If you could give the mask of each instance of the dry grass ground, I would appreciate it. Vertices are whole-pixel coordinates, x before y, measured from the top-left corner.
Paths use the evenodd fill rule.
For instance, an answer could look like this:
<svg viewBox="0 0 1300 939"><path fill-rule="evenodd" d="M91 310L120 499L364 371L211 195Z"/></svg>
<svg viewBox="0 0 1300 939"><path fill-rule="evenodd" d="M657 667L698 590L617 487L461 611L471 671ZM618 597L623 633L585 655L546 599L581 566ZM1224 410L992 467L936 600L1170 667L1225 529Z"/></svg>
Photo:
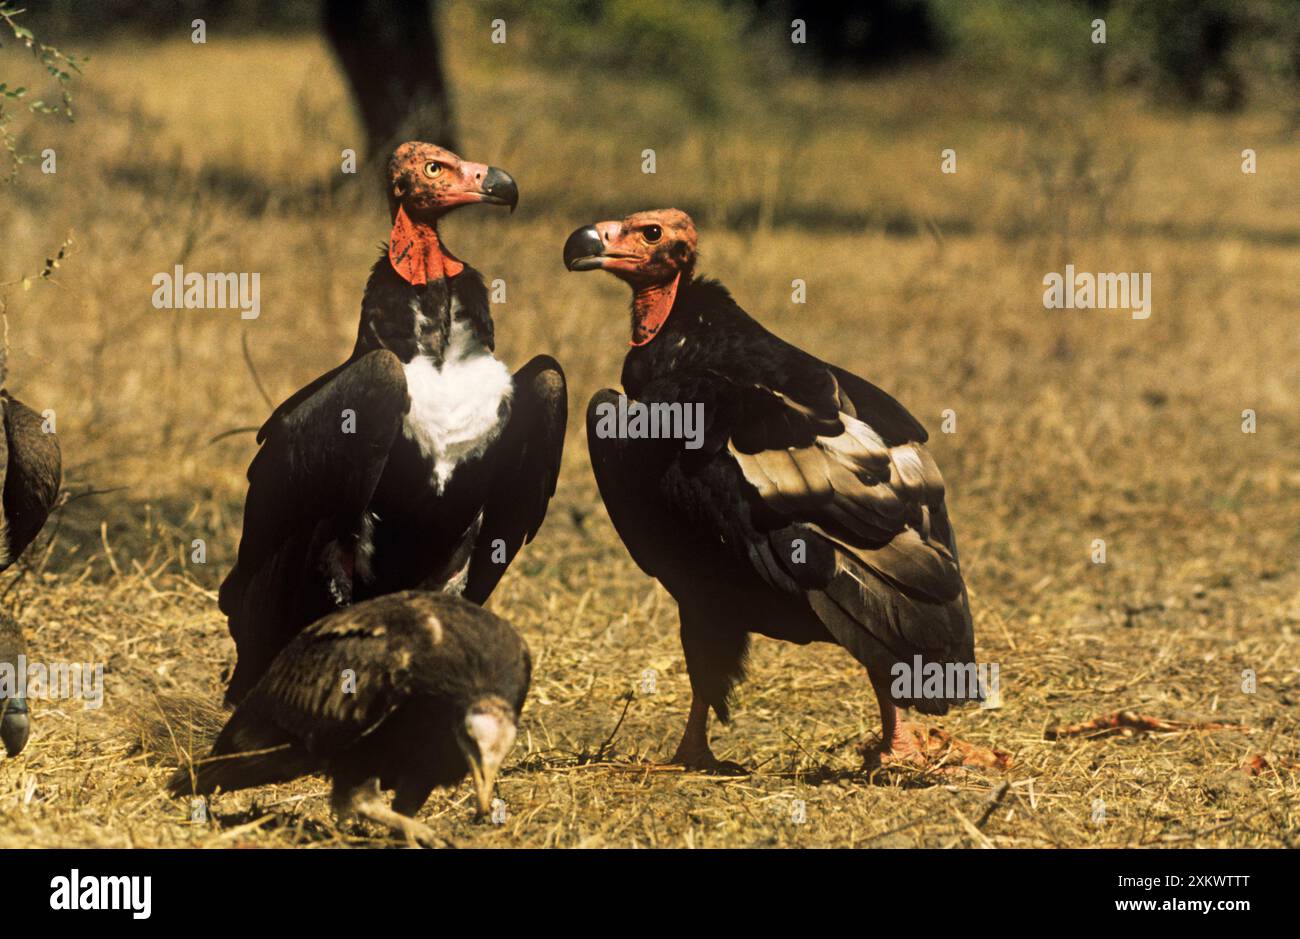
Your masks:
<svg viewBox="0 0 1300 939"><path fill-rule="evenodd" d="M425 819L461 846L1295 846L1300 839L1300 648L1300 327L1300 147L1285 117L1264 109L1225 119L1152 111L1130 98L1082 96L1047 87L1010 88L955 72L912 73L863 85L819 85L794 75L729 100L722 116L703 123L683 116L673 95L616 75L582 96L568 77L536 73L476 33L450 43L465 154L510 168L524 195L517 215L466 210L447 223L448 244L509 290L497 314L500 353L514 365L540 350L555 353L569 372L575 417L595 389L616 383L627 331L624 290L610 279L563 273L561 241L580 222L671 203L693 211L702 229L703 266L774 330L892 390L930 427L961 543L982 660L1001 664L1004 706L949 715L946 729L1014 753L1009 789L986 811L1003 777L865 777L853 746L876 729L877 713L862 670L837 647L796 648L758 639L732 727L714 729L715 751L755 768L744 778L642 772L634 762L671 753L690 699L670 598L631 564L599 504L576 419L549 522L492 599L534 648L535 681L516 751L499 786L510 812L505 825L472 824L467 787L431 799ZM160 788L177 752L148 729L165 715L179 746L219 715L220 673L234 655L214 595L237 541L251 434L209 439L268 414L240 350L244 339L269 396L277 401L348 353L363 281L387 229L383 206L367 182L329 191L341 147L361 145L342 85L323 46L311 39L213 39L208 44L120 42L91 49L75 126L38 125L28 148L57 147L56 176L28 167L0 200L0 283L34 272L71 231L74 250L51 284L6 287L12 390L38 408L56 410L72 500L5 589L38 660L105 663L105 706L37 700L27 752L0 765L0 846L323 846L379 844L377 832L334 830L320 779L217 799L214 824L199 825ZM1151 271L1154 313L1143 322L1116 311L1044 311L1041 278L1069 263L1084 271ZM153 310L150 277L179 263L192 270L260 272L263 314ZM1124 709L1164 718L1240 723L1245 729L1050 741L1044 729ZM1241 762L1264 753L1278 772L1248 777ZM957 175L937 172L942 147L958 150ZM1239 172L1244 147L1259 151L1259 175ZM657 148L658 174L640 173L642 148ZM790 303L791 279L807 280L808 304ZM937 432L945 408L956 412L956 433ZM1107 564L1092 564L1093 539L1106 540ZM1258 412L1258 433L1241 433L1246 408ZM656 694L638 690L646 668L657 673ZM196 538L207 542L207 564L190 562ZM1242 693L1242 670L1256 670L1257 691Z"/></svg>

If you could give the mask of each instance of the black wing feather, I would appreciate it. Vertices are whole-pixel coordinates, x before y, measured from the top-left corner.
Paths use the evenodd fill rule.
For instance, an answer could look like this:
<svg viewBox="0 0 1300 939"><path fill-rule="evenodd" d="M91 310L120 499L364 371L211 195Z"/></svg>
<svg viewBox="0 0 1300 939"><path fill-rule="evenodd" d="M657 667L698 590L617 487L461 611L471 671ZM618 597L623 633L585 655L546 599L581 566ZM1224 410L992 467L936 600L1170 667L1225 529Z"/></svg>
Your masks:
<svg viewBox="0 0 1300 939"><path fill-rule="evenodd" d="M390 352L379 349L333 371L327 382L314 382L315 393L297 397L297 406L278 408L261 432L262 445L248 469L249 486L237 563L221 587L218 605L227 616L239 659L227 696L236 701L254 682L278 650L306 624L331 608L327 576L319 570L319 554L330 541L357 538L365 523L365 513L410 403L401 362ZM344 432L345 411L352 411L354 432Z"/></svg>
<svg viewBox="0 0 1300 939"><path fill-rule="evenodd" d="M492 488L485 503L483 523L471 559L465 597L477 603L484 603L521 547L533 539L543 522L559 476L567 421L567 385L563 371L555 359L544 355L536 357L515 374L511 416L494 453Z"/></svg>

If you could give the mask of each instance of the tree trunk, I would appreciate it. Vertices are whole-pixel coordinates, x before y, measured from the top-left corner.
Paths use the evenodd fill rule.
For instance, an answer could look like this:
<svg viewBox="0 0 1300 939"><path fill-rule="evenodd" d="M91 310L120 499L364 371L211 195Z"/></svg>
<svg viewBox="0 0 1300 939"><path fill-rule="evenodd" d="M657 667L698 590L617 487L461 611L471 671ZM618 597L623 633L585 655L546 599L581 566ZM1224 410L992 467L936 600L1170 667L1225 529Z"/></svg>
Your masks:
<svg viewBox="0 0 1300 939"><path fill-rule="evenodd" d="M456 145L450 98L442 67L440 46L435 26L436 0L324 0L324 32L344 70L365 127L368 157L382 158L399 143L408 139L422 139L454 150Z"/></svg>

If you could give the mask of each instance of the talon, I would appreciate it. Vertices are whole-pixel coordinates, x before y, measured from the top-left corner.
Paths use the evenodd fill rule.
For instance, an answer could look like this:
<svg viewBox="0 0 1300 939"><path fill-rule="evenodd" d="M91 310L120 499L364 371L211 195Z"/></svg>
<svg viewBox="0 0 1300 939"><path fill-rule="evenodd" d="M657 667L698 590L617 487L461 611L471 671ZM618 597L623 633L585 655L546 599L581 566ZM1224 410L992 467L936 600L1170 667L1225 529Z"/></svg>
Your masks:
<svg viewBox="0 0 1300 939"><path fill-rule="evenodd" d="M741 776L750 774L749 770L741 764L731 761L718 760L709 749L699 750L687 750L680 746L669 762L670 765L680 765L688 770L702 772L717 775Z"/></svg>
<svg viewBox="0 0 1300 939"><path fill-rule="evenodd" d="M868 764L884 767L905 766L931 772L950 773L972 768L1008 770L1012 762L1010 754L1001 750L979 746L962 740L939 728L909 721L897 721L888 743L883 740L863 745L863 755Z"/></svg>

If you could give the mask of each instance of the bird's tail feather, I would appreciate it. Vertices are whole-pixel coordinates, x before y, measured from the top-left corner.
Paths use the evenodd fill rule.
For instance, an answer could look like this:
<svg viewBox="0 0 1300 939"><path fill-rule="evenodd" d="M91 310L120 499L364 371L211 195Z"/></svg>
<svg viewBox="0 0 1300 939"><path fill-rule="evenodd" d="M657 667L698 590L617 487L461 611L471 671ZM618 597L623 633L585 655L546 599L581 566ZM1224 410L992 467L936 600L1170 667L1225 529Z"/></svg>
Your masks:
<svg viewBox="0 0 1300 939"><path fill-rule="evenodd" d="M295 744L284 743L258 750L209 756L192 764L178 768L166 784L172 795L208 795L219 788L225 791L231 791L282 782L286 782L314 771L317 767L304 750Z"/></svg>
<svg viewBox="0 0 1300 939"><path fill-rule="evenodd" d="M874 687L889 690L889 697L899 706L915 708L925 714L945 714L950 707L980 698L977 686L953 695L947 687L939 694L912 694L912 681L897 683L899 663L913 668L916 655L927 665L974 667L973 631L964 594L948 602L928 602L909 596L875 574L871 568L843 550L836 552L835 573L824 589L809 591L807 595L815 613L838 642L866 667ZM894 693L901 687L905 693Z"/></svg>

